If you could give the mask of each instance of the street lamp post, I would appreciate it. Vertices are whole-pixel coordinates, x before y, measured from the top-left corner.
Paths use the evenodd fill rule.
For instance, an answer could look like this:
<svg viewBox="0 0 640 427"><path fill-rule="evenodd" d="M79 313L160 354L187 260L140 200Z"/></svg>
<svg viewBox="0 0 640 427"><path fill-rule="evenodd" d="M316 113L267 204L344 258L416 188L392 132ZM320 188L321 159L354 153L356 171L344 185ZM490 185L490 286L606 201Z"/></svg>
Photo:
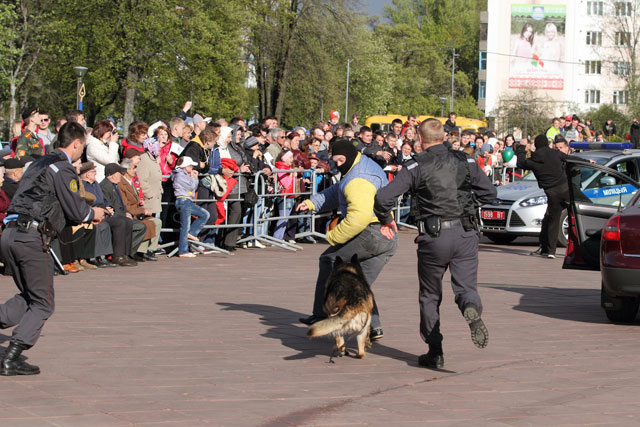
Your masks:
<svg viewBox="0 0 640 427"><path fill-rule="evenodd" d="M345 110L345 114L344 121L346 122L348 114L349 94L349 90L350 70L350 62L352 62L352 60L351 59L347 59L347 65L346 86L346 91Z"/></svg>
<svg viewBox="0 0 640 427"><path fill-rule="evenodd" d="M523 104L524 110L524 133L523 137L528 138L528 114L529 104Z"/></svg>
<svg viewBox="0 0 640 427"><path fill-rule="evenodd" d="M74 67L74 71L77 77L77 90L76 92L77 100L76 109L82 111L83 109L83 99L86 93L85 90L84 85L82 81L88 70L88 67L79 66Z"/></svg>
<svg viewBox="0 0 640 427"><path fill-rule="evenodd" d="M445 106L447 99L446 97L440 97L439 99L441 103L441 117L444 117L444 112Z"/></svg>

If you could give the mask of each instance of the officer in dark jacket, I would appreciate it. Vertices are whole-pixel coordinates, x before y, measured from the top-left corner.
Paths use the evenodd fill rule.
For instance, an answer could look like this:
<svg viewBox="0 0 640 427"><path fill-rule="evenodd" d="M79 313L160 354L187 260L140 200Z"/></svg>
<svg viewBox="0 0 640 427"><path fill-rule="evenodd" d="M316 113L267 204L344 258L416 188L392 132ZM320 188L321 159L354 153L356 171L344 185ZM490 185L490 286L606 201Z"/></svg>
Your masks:
<svg viewBox="0 0 640 427"><path fill-rule="evenodd" d="M633 148L636 149L640 148L640 118L636 117L634 117L633 121L630 128L630 137L631 141L633 144Z"/></svg>
<svg viewBox="0 0 640 427"><path fill-rule="evenodd" d="M420 356L417 362L422 366L430 368L440 368L444 366L442 343L443 336L440 332L439 309L442 298L442 278L446 270L450 268L455 301L470 327L472 340L477 347L482 348L488 344L488 332L481 319L482 305L477 289L478 243L477 220L477 206L495 199L497 191L475 161L461 152L449 150L443 145L444 133L442 124L437 119L428 119L420 125L424 151L406 164L391 183L379 190L375 198L374 212L382 224L381 231L386 238L393 238L398 229L390 212L399 196L407 191L412 191L412 214L418 221L420 234L416 240L418 244L418 270L420 286L419 298L421 319L420 324L421 337L429 346L429 352Z"/></svg>
<svg viewBox="0 0 640 427"><path fill-rule="evenodd" d="M59 148L33 162L24 175L9 208L5 223L7 227L1 238L1 247L3 258L9 265L20 293L0 306L0 328L15 327L8 348L0 364L0 375L31 375L40 373L39 367L28 364L19 358L21 353L35 344L46 321L54 311L54 300L53 279L54 263L48 252L51 239L61 232L67 222L72 224L87 223L99 224L104 218L104 209L99 207L92 208L78 195L79 179L72 162L81 158L85 144L85 131L82 125L75 123L68 123L62 126L58 135Z"/></svg>
<svg viewBox="0 0 640 427"><path fill-rule="evenodd" d="M568 184L563 165L563 160L569 157L569 155L549 147L549 141L545 135L537 135L534 141L535 149L530 159L526 159L526 152L523 146L518 147L516 152L517 160L517 168L520 168L533 171L540 187L544 190L547 197L547 209L543 218L540 236L540 248L530 254L554 259L555 255L562 212L569 202L569 193Z"/></svg>

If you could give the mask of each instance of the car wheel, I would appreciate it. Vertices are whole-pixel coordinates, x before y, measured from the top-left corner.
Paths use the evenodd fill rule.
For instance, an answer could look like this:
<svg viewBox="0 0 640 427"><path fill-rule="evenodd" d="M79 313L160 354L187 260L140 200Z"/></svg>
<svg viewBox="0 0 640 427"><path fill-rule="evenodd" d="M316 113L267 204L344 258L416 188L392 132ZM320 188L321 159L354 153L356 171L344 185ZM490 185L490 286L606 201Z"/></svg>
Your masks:
<svg viewBox="0 0 640 427"><path fill-rule="evenodd" d="M507 244L512 242L518 237L513 235L508 234L492 233L485 233L483 234L493 242L497 244Z"/></svg>
<svg viewBox="0 0 640 427"><path fill-rule="evenodd" d="M558 235L558 239L557 246L560 247L566 247L568 243L569 225L568 213L567 210L563 210L560 220L560 227Z"/></svg>
<svg viewBox="0 0 640 427"><path fill-rule="evenodd" d="M607 302L614 303L610 305L618 308L604 308L607 317L610 321L624 323L630 323L634 321L637 315L640 304L640 300L637 298L621 297L613 297L605 293L603 288L601 297L603 302Z"/></svg>

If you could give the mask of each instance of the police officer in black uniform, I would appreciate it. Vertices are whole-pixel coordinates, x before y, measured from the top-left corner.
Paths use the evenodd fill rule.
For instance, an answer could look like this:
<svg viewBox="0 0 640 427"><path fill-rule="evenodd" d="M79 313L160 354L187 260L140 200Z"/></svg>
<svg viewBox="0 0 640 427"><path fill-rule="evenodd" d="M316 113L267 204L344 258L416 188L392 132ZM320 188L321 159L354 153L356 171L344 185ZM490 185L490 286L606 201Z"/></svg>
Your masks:
<svg viewBox="0 0 640 427"><path fill-rule="evenodd" d="M443 145L444 133L441 122L435 119L428 119L419 126L424 151L408 162L391 183L379 190L375 198L374 212L382 224L381 231L389 239L398 231L390 211L399 196L411 189L412 195L411 210L419 225L418 248L419 299L420 307L420 331L422 339L429 345L429 352L420 356L417 360L421 366L432 368L442 368L444 364L442 345L443 336L440 332L439 309L442 298L442 278L448 267L451 271L451 279L456 303L470 327L472 340L477 347L484 348L488 342L488 332L481 319L482 305L477 289L478 241L476 206L496 199L497 191L475 161L461 152L449 150Z"/></svg>
<svg viewBox="0 0 640 427"><path fill-rule="evenodd" d="M61 127L58 136L59 148L33 162L24 174L17 191L11 202L5 222L6 228L1 237L1 249L3 258L9 265L19 293L0 306L0 329L15 326L8 348L0 362L0 375L31 375L40 373L39 368L20 359L21 353L35 344L46 321L54 312L54 293L53 286L54 264L49 249L51 241L68 224L88 223L99 224L104 218L104 209L99 207L92 208L78 195L79 180L72 162L81 158L85 144L85 131L82 125L75 123L67 123Z"/></svg>

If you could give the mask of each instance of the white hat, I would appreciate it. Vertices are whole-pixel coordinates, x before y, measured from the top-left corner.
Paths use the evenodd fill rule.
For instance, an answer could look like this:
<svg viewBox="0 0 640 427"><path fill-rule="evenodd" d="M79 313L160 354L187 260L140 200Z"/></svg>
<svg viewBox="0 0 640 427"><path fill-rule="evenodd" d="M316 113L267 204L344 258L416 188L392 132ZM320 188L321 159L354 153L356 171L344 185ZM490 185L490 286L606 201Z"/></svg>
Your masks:
<svg viewBox="0 0 640 427"><path fill-rule="evenodd" d="M195 114L192 119L192 121L194 125L197 124L204 122L204 120L202 116L198 114Z"/></svg>
<svg viewBox="0 0 640 427"><path fill-rule="evenodd" d="M182 168L184 168L190 166L198 166L198 163L194 162L192 158L188 156L184 156L180 162L179 160L177 167Z"/></svg>
<svg viewBox="0 0 640 427"><path fill-rule="evenodd" d="M165 126L164 122L160 120L156 122L149 126L147 135L151 138L154 134L156 129L161 126Z"/></svg>

